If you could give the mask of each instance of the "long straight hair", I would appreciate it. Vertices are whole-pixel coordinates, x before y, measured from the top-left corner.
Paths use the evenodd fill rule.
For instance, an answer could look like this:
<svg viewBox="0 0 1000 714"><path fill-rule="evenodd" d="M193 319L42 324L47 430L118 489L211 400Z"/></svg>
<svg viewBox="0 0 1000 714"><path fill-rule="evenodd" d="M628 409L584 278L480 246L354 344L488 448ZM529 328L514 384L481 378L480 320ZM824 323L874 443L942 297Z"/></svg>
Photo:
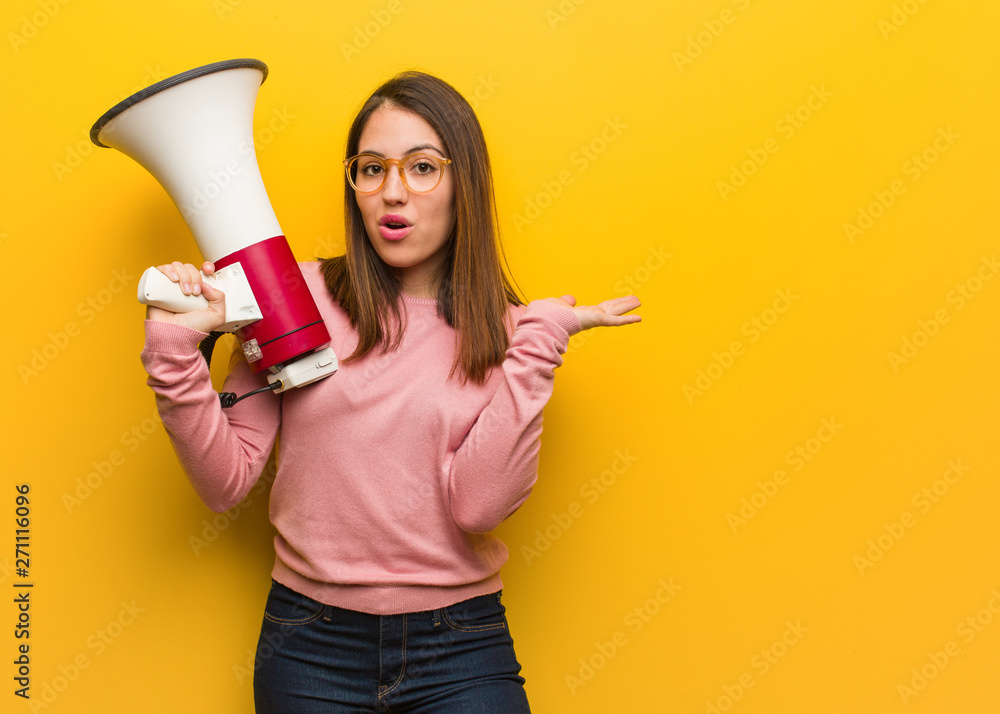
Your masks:
<svg viewBox="0 0 1000 714"><path fill-rule="evenodd" d="M456 331L456 352L451 374L461 372L462 379L482 383L492 368L501 364L509 344L509 306L523 304L502 265L492 175L483 131L470 105L451 85L429 74L411 71L397 75L378 88L363 105L350 128L346 149L346 158L358 153L361 134L375 111L387 104L412 113L427 121L441 139L453 173L455 222L446 244L445 258L440 269L440 285L436 299L438 311ZM394 271L380 259L367 236L354 191L345 178L345 254L321 261L327 289L347 314L359 337L358 347L344 362L362 357L377 348L383 353L398 349L405 327L399 306L401 284Z"/></svg>

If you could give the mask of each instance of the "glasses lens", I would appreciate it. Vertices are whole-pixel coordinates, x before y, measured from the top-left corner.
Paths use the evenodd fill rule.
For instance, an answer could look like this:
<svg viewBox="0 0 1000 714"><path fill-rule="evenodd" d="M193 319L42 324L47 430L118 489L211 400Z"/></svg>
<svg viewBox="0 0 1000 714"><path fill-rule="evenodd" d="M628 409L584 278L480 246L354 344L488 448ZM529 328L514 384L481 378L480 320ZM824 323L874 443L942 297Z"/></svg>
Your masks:
<svg viewBox="0 0 1000 714"><path fill-rule="evenodd" d="M361 155L354 158L348 167L348 174L355 189L362 192L370 192L377 191L381 186L384 180L385 166L380 158L368 155Z"/></svg>
<svg viewBox="0 0 1000 714"><path fill-rule="evenodd" d="M413 191L420 192L430 191L436 187L442 178L443 163L439 158L432 155L413 155L403 159L403 170L408 188Z"/></svg>
<svg viewBox="0 0 1000 714"><path fill-rule="evenodd" d="M445 161L434 155L415 154L400 159L406 187L413 192L427 192L435 189L441 179ZM382 188L387 172L395 170L396 161L392 159L384 160L377 156L361 154L353 158L347 167L348 178L355 189L363 193L376 192Z"/></svg>

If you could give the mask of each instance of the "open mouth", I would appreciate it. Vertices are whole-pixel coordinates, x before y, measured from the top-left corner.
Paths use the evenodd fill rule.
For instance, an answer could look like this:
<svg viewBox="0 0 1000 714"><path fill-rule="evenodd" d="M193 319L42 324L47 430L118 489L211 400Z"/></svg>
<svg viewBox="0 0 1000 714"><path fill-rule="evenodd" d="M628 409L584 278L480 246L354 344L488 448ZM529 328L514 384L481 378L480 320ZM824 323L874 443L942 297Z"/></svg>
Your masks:
<svg viewBox="0 0 1000 714"><path fill-rule="evenodd" d="M410 224L406 218L397 214L384 214L379 220L379 224L396 229L408 227Z"/></svg>
<svg viewBox="0 0 1000 714"><path fill-rule="evenodd" d="M398 215L388 214L380 218L378 230L382 237L388 240L399 240L405 237L411 231L412 227L404 217Z"/></svg>

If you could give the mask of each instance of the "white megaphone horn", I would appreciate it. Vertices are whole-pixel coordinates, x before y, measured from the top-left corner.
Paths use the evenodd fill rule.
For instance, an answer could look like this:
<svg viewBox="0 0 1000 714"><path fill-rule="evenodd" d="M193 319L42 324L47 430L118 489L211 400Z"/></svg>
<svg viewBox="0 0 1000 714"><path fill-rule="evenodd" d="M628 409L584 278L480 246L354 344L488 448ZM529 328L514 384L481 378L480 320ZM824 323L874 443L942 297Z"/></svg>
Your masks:
<svg viewBox="0 0 1000 714"><path fill-rule="evenodd" d="M202 256L216 265L218 275L213 284L226 294L226 323L220 330L235 332L253 372L266 371L274 392L307 384L336 372L337 363L326 327L270 205L257 163L253 139L253 114L257 93L268 72L266 64L256 59L237 59L210 64L167 78L131 96L105 113L93 126L89 135L97 146L116 148L142 165L165 188L191 230ZM139 301L175 312L187 312L208 307L203 296L185 296L176 285L154 268L149 268L139 282Z"/></svg>

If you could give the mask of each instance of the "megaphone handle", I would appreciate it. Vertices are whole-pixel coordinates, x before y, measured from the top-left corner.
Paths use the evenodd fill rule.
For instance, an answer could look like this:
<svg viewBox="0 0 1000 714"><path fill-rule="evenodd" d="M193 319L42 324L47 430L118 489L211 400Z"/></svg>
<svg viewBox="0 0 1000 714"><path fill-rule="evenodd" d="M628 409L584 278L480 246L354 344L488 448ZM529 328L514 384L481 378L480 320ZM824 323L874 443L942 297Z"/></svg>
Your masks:
<svg viewBox="0 0 1000 714"><path fill-rule="evenodd" d="M174 282L154 267L150 267L141 276L138 286L138 298L140 303L157 307L176 313L187 313L208 308L208 301L201 295L186 295L182 292L179 284ZM204 281L214 285L214 281L210 278L203 275Z"/></svg>

